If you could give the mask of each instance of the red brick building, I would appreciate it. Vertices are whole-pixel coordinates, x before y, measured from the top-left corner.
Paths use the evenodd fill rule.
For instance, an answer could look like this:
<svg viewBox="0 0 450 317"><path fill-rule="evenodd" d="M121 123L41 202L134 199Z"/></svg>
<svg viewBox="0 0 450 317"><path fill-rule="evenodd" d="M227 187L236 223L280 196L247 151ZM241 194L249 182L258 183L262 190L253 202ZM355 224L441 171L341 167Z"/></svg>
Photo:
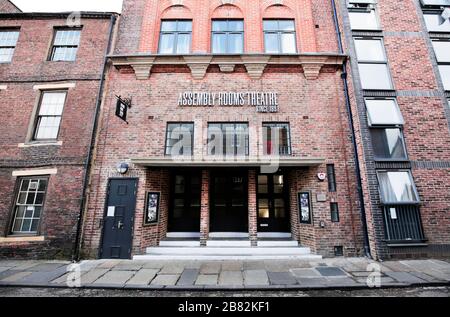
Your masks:
<svg viewBox="0 0 450 317"><path fill-rule="evenodd" d="M334 24L332 2L318 0L254 0L181 0L175 1L125 0L115 51L110 57L111 65L98 133L83 235L83 250L86 256L124 258L158 251L151 247L174 245L199 246L245 246L257 255L260 246L302 245L314 253L326 256L363 254L363 224L359 204L351 128L343 90L342 67L345 57L340 51Z"/></svg>
<svg viewBox="0 0 450 317"><path fill-rule="evenodd" d="M83 13L74 15L54 13L17 13L9 2L1 1L1 8L7 13L0 13L0 95L4 103L2 112L4 119L0 127L0 257L21 257L70 258L74 248L83 198L86 171L88 167L97 106L101 102L100 94L103 84L103 69L116 15L101 13Z"/></svg>
<svg viewBox="0 0 450 317"><path fill-rule="evenodd" d="M14 5L15 4L8 0L0 0L0 13L18 13L22 12L18 7Z"/></svg>
<svg viewBox="0 0 450 317"><path fill-rule="evenodd" d="M371 252L375 258L433 256L448 256L450 252L450 49L450 0L409 0L405 1L377 0L351 1L338 0L336 5L346 52L350 57L348 77L349 92L355 127L362 173L362 180Z"/></svg>

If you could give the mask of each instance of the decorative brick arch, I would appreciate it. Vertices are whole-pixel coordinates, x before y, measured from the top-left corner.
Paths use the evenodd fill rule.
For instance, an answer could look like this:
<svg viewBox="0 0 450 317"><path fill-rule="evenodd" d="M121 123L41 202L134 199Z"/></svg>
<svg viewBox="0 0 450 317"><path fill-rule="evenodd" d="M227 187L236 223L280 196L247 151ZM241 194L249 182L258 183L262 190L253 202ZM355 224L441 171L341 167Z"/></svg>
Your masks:
<svg viewBox="0 0 450 317"><path fill-rule="evenodd" d="M180 5L176 4L178 5L171 5L163 10L160 15L160 19L192 19L193 17L192 11L186 6L184 5Z"/></svg>
<svg viewBox="0 0 450 317"><path fill-rule="evenodd" d="M286 5L282 4L272 4L265 8L263 12L263 18L284 18L295 19L296 14L295 13L291 8Z"/></svg>
<svg viewBox="0 0 450 317"><path fill-rule="evenodd" d="M226 19L224 18L233 19L244 19L244 15L242 10L237 5L233 4L232 5L231 2L229 3L222 4L214 8L211 14L211 18L214 19Z"/></svg>

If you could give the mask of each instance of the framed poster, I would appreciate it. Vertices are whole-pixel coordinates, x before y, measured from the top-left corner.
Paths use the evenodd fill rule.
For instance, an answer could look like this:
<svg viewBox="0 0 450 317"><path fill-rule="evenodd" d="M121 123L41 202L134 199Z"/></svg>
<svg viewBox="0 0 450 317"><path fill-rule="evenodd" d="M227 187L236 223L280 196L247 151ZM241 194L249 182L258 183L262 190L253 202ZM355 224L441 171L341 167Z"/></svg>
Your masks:
<svg viewBox="0 0 450 317"><path fill-rule="evenodd" d="M144 218L144 225L148 225L157 224L159 220L160 199L160 195L162 195L158 192L148 192L147 194L145 207Z"/></svg>
<svg viewBox="0 0 450 317"><path fill-rule="evenodd" d="M311 224L312 222L312 211L311 200L311 196L309 192L302 192L298 193L298 203L299 207L300 223L305 224Z"/></svg>

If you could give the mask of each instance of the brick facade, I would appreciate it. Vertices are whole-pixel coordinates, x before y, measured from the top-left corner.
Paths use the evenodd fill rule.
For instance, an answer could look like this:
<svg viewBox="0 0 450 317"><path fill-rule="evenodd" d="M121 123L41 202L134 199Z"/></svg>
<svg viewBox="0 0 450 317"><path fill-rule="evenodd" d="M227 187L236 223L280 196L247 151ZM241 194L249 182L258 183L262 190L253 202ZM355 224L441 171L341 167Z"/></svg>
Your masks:
<svg viewBox="0 0 450 317"><path fill-rule="evenodd" d="M18 7L14 5L11 1L7 0L0 0L0 13L20 13L21 11Z"/></svg>
<svg viewBox="0 0 450 317"><path fill-rule="evenodd" d="M47 61L55 28L67 26L67 14L3 14L0 19L0 28L18 29L19 36L11 63L0 63L0 95L6 103L3 109L4 119L0 129L0 236L0 257L41 258L70 258L74 247L82 199L86 160L89 152L96 106L101 82L104 61L110 37L111 14L82 14L81 19L82 26L81 38L75 62L57 62ZM25 172L31 175L42 169L55 171L49 176L49 182L37 236L43 241L32 241L36 237L11 235L11 222L14 215L15 193L18 177L12 174L18 171ZM49 143L32 141L29 136L33 134L35 115L42 91L47 91L46 87L51 90L60 87L67 92L67 98L64 106L58 139Z"/></svg>
<svg viewBox="0 0 450 317"><path fill-rule="evenodd" d="M408 15L398 14L398 2L387 0L377 0L376 10L381 26L381 31L358 31L350 29L348 1L336 1L340 20L340 26L344 33L344 45L350 56L350 65L349 80L351 104L354 116L357 141L361 164L363 187L367 214L371 253L376 258L435 256L448 256L450 251L449 229L450 225L450 169L450 143L448 91L444 90L437 68L436 60L430 39L433 35L429 33L424 22L423 11L419 0L402 1L401 7ZM399 245L395 247L386 243L386 235L377 181L376 172L382 170L394 171L399 169L411 170L421 200L420 210L426 242L420 246ZM405 121L403 131L408 157L407 162L381 162L375 160L368 125L364 97L396 97L401 112ZM386 50L389 67L395 90L390 91L362 90L353 36L382 38ZM449 34L441 33L437 37L448 38Z"/></svg>
<svg viewBox="0 0 450 317"><path fill-rule="evenodd" d="M289 213L292 237L319 254L334 257L334 246L342 246L346 256L362 255L361 219L356 191L356 177L348 118L341 77L342 56L337 51L337 42L332 21L332 5L319 0L283 1L283 5L274 5L274 1L230 1L234 4L224 4L217 0L181 0L182 5L173 5L173 1L125 0L117 44L108 77L108 89L104 100L96 148L83 241L84 254L88 257L96 257L100 248L108 179L112 177L139 177L133 244L133 254L143 254L147 247L155 246L166 237L171 196L170 192L172 168L168 167L146 167L132 161L138 158L164 158L164 147L168 122L193 122L195 126L194 155L205 154L208 122L248 122L250 130L250 157L262 152L262 122L289 122L292 141L292 159L322 158L321 163L303 167L290 167L284 169L289 188ZM254 107L241 107L237 109L210 107L185 108L177 106L178 94L185 91L276 91L279 95L279 113L256 113ZM210 55L211 20L215 18L241 18L245 20L245 54L219 60L217 56ZM298 54L274 60L274 56L264 55L262 18L291 18L295 20ZM185 56L157 56L161 19L193 19L192 54ZM200 167L202 179L200 238L204 245L208 237L210 216L210 192L211 172L218 168ZM255 246L257 237L257 218L256 175L260 169L248 168L248 200L249 238ZM159 224L145 227L142 222L146 191L160 192L162 197ZM297 192L306 191L311 193L313 212L312 224L299 224ZM115 116L116 95L133 98L133 106L129 110L127 124ZM326 164L335 164L338 192L329 194L327 182L319 181L317 174L326 172ZM338 202L341 215L340 223L332 223L330 217L330 202ZM116 173L115 168L118 162L128 162L131 169L123 176ZM317 199L318 194L326 199Z"/></svg>

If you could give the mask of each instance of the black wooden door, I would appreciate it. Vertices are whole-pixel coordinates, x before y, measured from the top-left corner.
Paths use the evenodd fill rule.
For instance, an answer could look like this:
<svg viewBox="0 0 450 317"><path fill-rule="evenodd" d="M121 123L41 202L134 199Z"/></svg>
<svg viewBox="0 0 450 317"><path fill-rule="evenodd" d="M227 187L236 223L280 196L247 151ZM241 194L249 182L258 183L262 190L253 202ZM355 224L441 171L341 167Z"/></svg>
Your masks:
<svg viewBox="0 0 450 317"><path fill-rule="evenodd" d="M210 212L210 232L248 232L248 171L240 171L226 170L228 171L213 172L211 177Z"/></svg>
<svg viewBox="0 0 450 317"><path fill-rule="evenodd" d="M201 198L201 171L181 171L173 172L171 184L171 202L169 215L168 230L170 232L200 232L200 220Z"/></svg>
<svg viewBox="0 0 450 317"><path fill-rule="evenodd" d="M257 190L258 200L257 206L258 208L258 232L290 232L290 224L287 188L284 175L280 174L269 174L267 175L258 175L258 188Z"/></svg>
<svg viewBox="0 0 450 317"><path fill-rule="evenodd" d="M103 232L102 245L100 257L108 259L129 259L131 256L134 220L136 204L136 198L138 179L112 179L109 181L107 201L103 225Z"/></svg>

